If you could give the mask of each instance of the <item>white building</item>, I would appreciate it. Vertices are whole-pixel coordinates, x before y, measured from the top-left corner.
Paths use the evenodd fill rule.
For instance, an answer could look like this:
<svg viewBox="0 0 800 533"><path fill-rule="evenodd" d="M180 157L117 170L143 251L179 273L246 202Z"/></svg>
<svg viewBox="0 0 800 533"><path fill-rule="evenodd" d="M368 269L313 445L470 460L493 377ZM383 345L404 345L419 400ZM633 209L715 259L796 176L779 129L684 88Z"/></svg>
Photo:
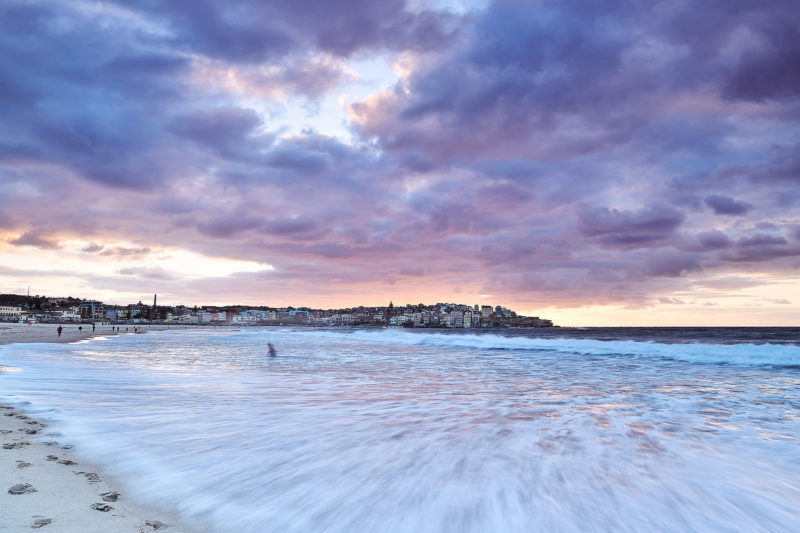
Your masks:
<svg viewBox="0 0 800 533"><path fill-rule="evenodd" d="M0 306L0 317L9 318L19 318L22 314L21 308L18 306Z"/></svg>

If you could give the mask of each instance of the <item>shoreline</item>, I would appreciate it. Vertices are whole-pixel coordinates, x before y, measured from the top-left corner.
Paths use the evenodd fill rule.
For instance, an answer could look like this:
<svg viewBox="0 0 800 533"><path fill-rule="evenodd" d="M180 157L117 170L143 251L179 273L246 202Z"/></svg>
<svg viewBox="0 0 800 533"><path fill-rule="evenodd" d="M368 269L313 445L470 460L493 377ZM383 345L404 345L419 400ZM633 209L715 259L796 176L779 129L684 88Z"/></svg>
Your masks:
<svg viewBox="0 0 800 533"><path fill-rule="evenodd" d="M91 324L61 324L63 328L62 336L58 337L57 330L59 323L35 323L30 325L14 323L0 323L0 345L31 343L65 343L76 342L100 336L111 336L129 334L145 333L149 331L163 331L181 328L162 325L124 326L117 326L107 325L97 326L93 332ZM82 332L77 329L83 327ZM117 327L123 328L121 332ZM138 330L134 333L134 327Z"/></svg>
<svg viewBox="0 0 800 533"><path fill-rule="evenodd" d="M203 529L189 526L175 513L143 505L127 498L125 493L113 481L108 479L57 433L48 432L48 423L28 415L24 406L11 405L10 398L0 398L0 476L3 480L0 490L0 531L19 532L39 529L63 532L88 533L126 532L141 533L165 529L175 533L197 533ZM78 333L77 326L65 327L60 340L55 331L56 325L0 325L0 345L41 342L79 342L93 337L115 335L110 326L100 326L93 332ZM0 380L2 380L3 366L0 359Z"/></svg>

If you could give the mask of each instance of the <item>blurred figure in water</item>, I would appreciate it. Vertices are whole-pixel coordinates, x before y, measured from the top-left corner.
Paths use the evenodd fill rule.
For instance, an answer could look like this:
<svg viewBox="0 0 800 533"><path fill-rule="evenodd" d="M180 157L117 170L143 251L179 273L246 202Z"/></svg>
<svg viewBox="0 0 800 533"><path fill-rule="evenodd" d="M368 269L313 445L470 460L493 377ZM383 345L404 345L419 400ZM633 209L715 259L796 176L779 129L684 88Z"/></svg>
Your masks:
<svg viewBox="0 0 800 533"><path fill-rule="evenodd" d="M277 354L275 347L270 343L268 343L268 352L270 357L275 357Z"/></svg>

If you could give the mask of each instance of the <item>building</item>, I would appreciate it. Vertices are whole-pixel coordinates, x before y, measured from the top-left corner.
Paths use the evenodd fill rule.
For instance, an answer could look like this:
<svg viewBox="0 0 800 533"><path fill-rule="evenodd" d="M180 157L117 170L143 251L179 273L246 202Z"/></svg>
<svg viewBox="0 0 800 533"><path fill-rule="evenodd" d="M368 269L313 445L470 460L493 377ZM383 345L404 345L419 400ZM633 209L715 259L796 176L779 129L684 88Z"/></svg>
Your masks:
<svg viewBox="0 0 800 533"><path fill-rule="evenodd" d="M78 308L78 312L82 319L94 320L97 319L101 320L105 318L104 306L101 301L89 300L85 300Z"/></svg>
<svg viewBox="0 0 800 533"><path fill-rule="evenodd" d="M21 308L18 306L0 306L0 318L8 319L15 318L19 318L22 314Z"/></svg>

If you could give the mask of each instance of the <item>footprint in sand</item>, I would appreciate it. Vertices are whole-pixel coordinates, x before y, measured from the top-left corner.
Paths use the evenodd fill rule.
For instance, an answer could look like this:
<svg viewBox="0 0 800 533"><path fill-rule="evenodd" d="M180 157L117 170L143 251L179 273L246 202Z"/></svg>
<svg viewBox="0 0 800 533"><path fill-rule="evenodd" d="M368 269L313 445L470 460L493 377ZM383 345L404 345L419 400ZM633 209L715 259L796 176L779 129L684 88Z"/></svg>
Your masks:
<svg viewBox="0 0 800 533"><path fill-rule="evenodd" d="M31 526L32 529L37 529L45 526L49 524L54 520L50 518L39 518L35 520Z"/></svg>
<svg viewBox="0 0 800 533"><path fill-rule="evenodd" d="M17 468L20 469L26 468L31 466L31 463L18 460L17 463Z"/></svg>
<svg viewBox="0 0 800 533"><path fill-rule="evenodd" d="M103 501L110 502L115 502L117 501L119 497L119 493L117 492L106 492L108 493L104 493L100 494L101 497Z"/></svg>
<svg viewBox="0 0 800 533"><path fill-rule="evenodd" d="M90 505L91 508L98 511L107 512L114 508L113 507L109 505L101 503L95 503Z"/></svg>
<svg viewBox="0 0 800 533"><path fill-rule="evenodd" d="M30 442L26 441L21 441L23 442L11 443L7 443L3 445L3 449L7 449L22 448L23 446L30 445Z"/></svg>
<svg viewBox="0 0 800 533"><path fill-rule="evenodd" d="M19 495L26 494L34 492L38 492L30 483L26 483L24 484L17 484L13 486L8 489L8 493L14 495Z"/></svg>
<svg viewBox="0 0 800 533"><path fill-rule="evenodd" d="M90 483L97 483L101 481L100 477L97 473L89 472L77 471L73 471L77 475L84 475Z"/></svg>

